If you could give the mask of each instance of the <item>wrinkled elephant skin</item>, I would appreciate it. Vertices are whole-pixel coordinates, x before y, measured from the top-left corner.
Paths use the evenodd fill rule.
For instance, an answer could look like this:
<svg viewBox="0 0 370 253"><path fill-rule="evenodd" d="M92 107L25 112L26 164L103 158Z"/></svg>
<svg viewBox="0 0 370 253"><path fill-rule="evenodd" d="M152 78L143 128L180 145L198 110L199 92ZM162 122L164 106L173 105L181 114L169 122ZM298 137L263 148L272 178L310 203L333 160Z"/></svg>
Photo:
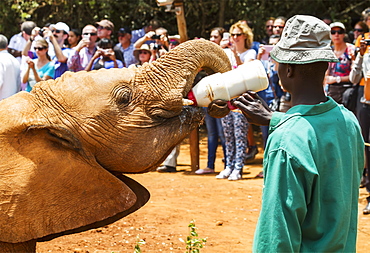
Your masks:
<svg viewBox="0 0 370 253"><path fill-rule="evenodd" d="M144 187L122 174L147 172L157 167L175 146L181 142L203 119L203 111L199 108L182 105L182 99L188 94L197 73L201 68L215 72L224 72L230 70L230 63L222 49L215 44L204 40L194 40L183 43L156 61L136 69L115 69L73 73L68 72L58 79L37 83L31 93L21 92L0 102L0 150L1 161L0 168L0 252L35 251L36 241L48 240L64 234L79 232L111 223L138 209L148 201L149 193Z"/></svg>

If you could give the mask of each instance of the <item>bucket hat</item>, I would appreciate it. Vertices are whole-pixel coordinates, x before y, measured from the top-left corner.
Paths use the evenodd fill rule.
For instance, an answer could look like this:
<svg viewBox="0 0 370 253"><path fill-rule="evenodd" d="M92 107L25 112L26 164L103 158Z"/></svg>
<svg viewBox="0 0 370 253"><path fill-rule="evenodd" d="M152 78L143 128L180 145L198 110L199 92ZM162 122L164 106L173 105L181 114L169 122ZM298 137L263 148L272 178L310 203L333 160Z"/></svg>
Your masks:
<svg viewBox="0 0 370 253"><path fill-rule="evenodd" d="M270 53L271 58L280 63L297 64L304 64L322 61L331 62L338 62L338 60L330 46L331 41L330 34L330 27L321 20L313 16L301 15L295 15L287 21L279 42L274 47Z"/></svg>

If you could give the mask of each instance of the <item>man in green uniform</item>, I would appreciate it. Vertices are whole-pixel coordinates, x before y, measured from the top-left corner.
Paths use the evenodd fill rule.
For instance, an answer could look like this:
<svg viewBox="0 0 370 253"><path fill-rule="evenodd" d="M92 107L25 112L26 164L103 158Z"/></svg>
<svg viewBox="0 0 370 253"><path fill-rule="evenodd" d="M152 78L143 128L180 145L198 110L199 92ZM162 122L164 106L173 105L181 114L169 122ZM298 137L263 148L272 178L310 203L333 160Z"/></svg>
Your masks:
<svg viewBox="0 0 370 253"><path fill-rule="evenodd" d="M358 204L358 190L364 165L364 144L358 122L353 114L324 93L323 86L324 75L329 62L338 61L330 47L330 29L323 21L311 16L296 15L287 21L280 41L269 54L279 64L278 73L283 87L291 94L293 107L285 113L271 112L261 103L256 94L250 92L242 95L234 103L252 123L263 125L268 124L270 133L264 155L264 185L261 211L254 238L253 252L356 252L356 245Z"/></svg>

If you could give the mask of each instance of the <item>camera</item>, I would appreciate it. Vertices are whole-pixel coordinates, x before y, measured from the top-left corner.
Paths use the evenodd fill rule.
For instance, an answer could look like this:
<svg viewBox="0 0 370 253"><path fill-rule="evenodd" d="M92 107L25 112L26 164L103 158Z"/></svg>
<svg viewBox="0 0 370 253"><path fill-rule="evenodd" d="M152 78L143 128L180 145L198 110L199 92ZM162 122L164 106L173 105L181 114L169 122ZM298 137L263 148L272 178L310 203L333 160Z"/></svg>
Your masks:
<svg viewBox="0 0 370 253"><path fill-rule="evenodd" d="M44 34L43 34L45 30L44 28L43 28L39 30L38 34L42 37L44 37Z"/></svg>
<svg viewBox="0 0 370 253"><path fill-rule="evenodd" d="M366 44L366 45L370 45L370 39L366 39L364 40Z"/></svg>
<svg viewBox="0 0 370 253"><path fill-rule="evenodd" d="M161 36L159 35L154 35L150 38L154 40L156 39L160 39Z"/></svg>

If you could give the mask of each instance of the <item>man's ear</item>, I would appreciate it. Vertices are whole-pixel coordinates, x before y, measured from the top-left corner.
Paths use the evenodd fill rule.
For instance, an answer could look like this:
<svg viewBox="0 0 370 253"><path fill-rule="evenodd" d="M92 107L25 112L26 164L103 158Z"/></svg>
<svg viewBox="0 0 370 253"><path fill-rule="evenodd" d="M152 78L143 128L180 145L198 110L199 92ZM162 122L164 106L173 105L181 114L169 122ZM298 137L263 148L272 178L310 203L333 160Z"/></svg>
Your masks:
<svg viewBox="0 0 370 253"><path fill-rule="evenodd" d="M287 77L290 78L294 77L295 72L295 68L294 64L287 64L286 73Z"/></svg>

